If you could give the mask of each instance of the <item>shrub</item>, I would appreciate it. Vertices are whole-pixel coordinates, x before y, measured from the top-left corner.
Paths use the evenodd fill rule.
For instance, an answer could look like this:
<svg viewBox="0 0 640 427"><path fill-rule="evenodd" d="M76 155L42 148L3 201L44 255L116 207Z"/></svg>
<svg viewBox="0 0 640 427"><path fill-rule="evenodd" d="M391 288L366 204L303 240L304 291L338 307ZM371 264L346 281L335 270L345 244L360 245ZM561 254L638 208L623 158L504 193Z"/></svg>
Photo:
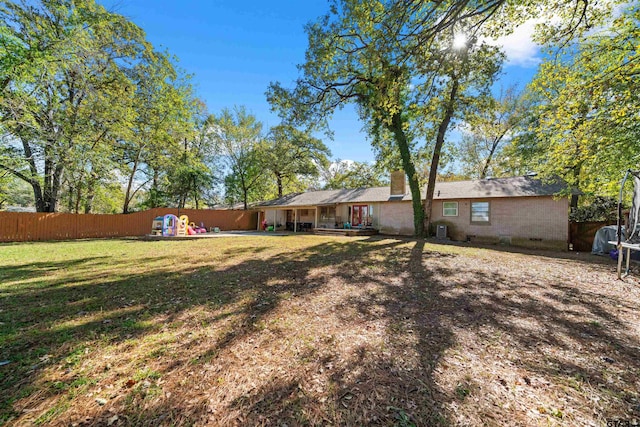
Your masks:
<svg viewBox="0 0 640 427"><path fill-rule="evenodd" d="M613 221L617 219L617 199L609 197L596 196L590 205L578 207L575 211L571 212L569 217L571 221L581 222L592 221Z"/></svg>

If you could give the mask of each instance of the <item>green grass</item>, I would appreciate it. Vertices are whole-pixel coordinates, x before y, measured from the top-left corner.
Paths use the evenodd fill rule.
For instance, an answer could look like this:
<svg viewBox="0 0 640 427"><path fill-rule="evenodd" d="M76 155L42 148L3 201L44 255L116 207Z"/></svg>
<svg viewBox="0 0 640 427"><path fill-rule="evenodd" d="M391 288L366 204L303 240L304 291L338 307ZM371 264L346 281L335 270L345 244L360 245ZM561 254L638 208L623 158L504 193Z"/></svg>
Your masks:
<svg viewBox="0 0 640 427"><path fill-rule="evenodd" d="M212 316L208 315L211 311L252 297L253 290L239 289L253 276L263 276L269 264L261 261L262 267L256 270L239 269L238 265L256 258L267 259L282 254L281 241L286 238L289 250L307 247L314 239L264 237L205 240L148 242L130 239L6 244L0 245L0 296L2 303L0 313L0 360L10 360L10 369L5 368L0 371L0 389L7 398L0 401L0 420L15 416L10 407L18 400L27 400L28 395L43 389L54 395L63 395L74 386L62 381L48 380L53 366L58 365L68 370L100 371L96 355L128 347L134 359L130 375L136 381L161 375L146 368L137 368L137 363L164 357L179 347L187 328L192 328L190 318L176 318L175 314L188 312L201 313L200 328L234 315L234 309ZM35 422L46 423L69 406L65 398L59 404L44 412ZM25 374L33 379L28 388L23 385ZM198 358L205 362L211 359L215 351ZM345 242L335 243L346 249Z"/></svg>
<svg viewBox="0 0 640 427"><path fill-rule="evenodd" d="M511 252L456 245L438 245L410 239L264 235L260 236L153 242L130 239L0 244L0 359L11 362L0 368L0 424L71 424L89 418L100 424L117 414L120 421L138 425L207 424L267 424L288 419L287 424L322 424L447 425L464 413L464 423L480 425L488 408L500 407L524 387L545 384L516 397L521 401L546 409L540 419L528 419L512 405L500 418L526 424L544 422L571 423L596 420L590 403L595 396L607 405L602 414L634 415L628 402L638 397L630 386L640 367L634 357L639 338L631 325L638 310L625 302L638 298L634 289L616 289L609 266L591 258L555 253ZM582 406L563 408L554 401L561 394ZM616 362L602 366L602 355L609 355ZM527 384L523 384L515 375L527 376Z"/></svg>

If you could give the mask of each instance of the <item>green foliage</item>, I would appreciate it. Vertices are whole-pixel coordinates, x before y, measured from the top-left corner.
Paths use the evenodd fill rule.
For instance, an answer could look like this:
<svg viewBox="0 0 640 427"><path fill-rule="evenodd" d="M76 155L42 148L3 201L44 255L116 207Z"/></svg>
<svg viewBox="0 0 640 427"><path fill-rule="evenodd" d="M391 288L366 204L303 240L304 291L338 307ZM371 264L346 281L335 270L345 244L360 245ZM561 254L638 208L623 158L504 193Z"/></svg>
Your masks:
<svg viewBox="0 0 640 427"><path fill-rule="evenodd" d="M514 134L518 133L525 119L525 113L528 106L523 97L517 92L515 87L511 87L502 92L496 97L490 96L485 98L465 119L466 124L463 130L462 138L456 150L458 159L461 164L464 176L473 179L483 179L489 176L497 177L503 174L499 164L502 156L502 150L504 146L508 145Z"/></svg>
<svg viewBox="0 0 640 427"><path fill-rule="evenodd" d="M576 45L571 47L573 55L563 55L558 60L542 64L538 74L529 87L529 95L534 103L529 120L529 131L515 139L508 151L511 162L540 173L544 177L559 176L587 197L600 196L615 196L622 171L636 167L640 160L640 153L637 148L640 137L640 79L640 64L637 47L640 42L640 8L637 4L628 8L609 26L584 36ZM578 196L573 196L572 207L578 208Z"/></svg>
<svg viewBox="0 0 640 427"><path fill-rule="evenodd" d="M382 186L389 184L388 178L384 170L380 168L377 164L371 165L365 162L352 162L342 161L338 159L323 169L322 172L323 189L347 189Z"/></svg>
<svg viewBox="0 0 640 427"><path fill-rule="evenodd" d="M0 171L0 210L5 208L8 206L18 206L25 207L32 206L33 196L31 189L27 184L8 173Z"/></svg>
<svg viewBox="0 0 640 427"><path fill-rule="evenodd" d="M372 139L380 170L405 169L412 195L416 233L422 234L425 212L420 200L420 186L427 182L427 210L442 157L451 160L446 143L448 129L465 121L478 131L457 153L467 153L466 165L497 162L478 171L479 176L535 167L545 176L559 175L588 195L612 193L615 173L639 161L635 145L638 138L638 6L634 4L610 27L616 30L584 33L584 28L601 24L617 1L601 5L590 2L551 0L464 2L411 2L372 0L334 0L328 15L307 26L309 45L299 80L292 91L272 83L267 98L286 120L263 139L260 124L242 109L210 117L194 95L189 76L175 66L175 61L168 53L154 51L141 29L123 16L108 11L93 0L0 1L0 169L29 185L38 211L113 211L113 203L120 201L123 212L143 206L212 204L220 201L219 187L224 184L228 201L248 202L306 188L327 164L328 148L313 135L321 129L330 134L326 119L346 103L353 102ZM536 107L528 118L529 130L499 153L512 132L492 128L504 106L489 99L487 90L500 67L501 55L495 48L477 41L503 35L528 18L550 16L560 18L540 26L537 37L550 47L580 36L575 58L550 64L543 65L540 78L531 87L530 98ZM455 48L452 42L461 31L469 36L466 46ZM362 183L347 178L330 186L356 186ZM376 184L372 171L362 170L355 174L372 178L368 185ZM599 166L595 158L601 158L606 167Z"/></svg>
<svg viewBox="0 0 640 427"><path fill-rule="evenodd" d="M319 168L328 167L329 163L328 158L330 151L322 141L312 136L307 132L301 131L290 125L280 125L271 129L267 137L258 147L262 154L264 167L270 171L275 179L277 188L277 197L282 197L284 193L293 192L295 188L299 188L302 180L319 176Z"/></svg>
<svg viewBox="0 0 640 427"><path fill-rule="evenodd" d="M617 198L596 196L588 205L579 207L570 213L569 220L574 221L582 222L585 221L615 221L617 218L617 205L618 201Z"/></svg>
<svg viewBox="0 0 640 427"><path fill-rule="evenodd" d="M0 167L33 186L36 207L40 211L56 211L63 181L66 173L76 174L69 182L80 180L96 171L94 166L105 161L104 154L126 126L123 116L127 109L132 85L128 77L132 64L147 54L149 47L144 38L143 31L122 16L108 12L92 0L81 1L37 2L33 4L4 1L0 3L3 40L11 40L4 48L10 51L0 71L3 81L0 102L0 120L6 136L1 145Z"/></svg>
<svg viewBox="0 0 640 427"><path fill-rule="evenodd" d="M185 153L180 164L174 168L169 173L169 180L168 193L170 198L173 197L178 199L178 207L183 208L188 206L186 204L189 199L193 200L193 207L196 209L200 208L203 197L202 192L213 184L213 180L209 168L196 158L192 157Z"/></svg>
<svg viewBox="0 0 640 427"><path fill-rule="evenodd" d="M238 206L245 207L245 198L247 209L251 203L272 199L277 197L277 190L269 176L261 167L252 168L245 170L245 176L258 178L249 188L244 189L242 179L242 175L234 173L229 173L224 176L224 204L231 207L238 208Z"/></svg>
<svg viewBox="0 0 640 427"><path fill-rule="evenodd" d="M120 213L121 211L124 200L124 193L119 182L107 182L96 188L92 202L92 208L90 212L109 214L113 214Z"/></svg>
<svg viewBox="0 0 640 427"><path fill-rule="evenodd" d="M261 189L265 181L264 158L264 150L260 149L262 138L262 125L255 116L247 112L245 107L236 107L232 110L224 109L219 115L210 117L211 138L216 151L221 157L222 161L229 172L225 178L225 195L227 203L232 204L241 202L246 210L250 202L260 200L263 193Z"/></svg>
<svg viewBox="0 0 640 427"><path fill-rule="evenodd" d="M507 33L517 24L533 16L554 14L563 18L554 30L566 36L580 31L585 21L598 15L590 5L580 9L559 0L512 2L497 0L485 2L459 2L455 1L406 3L401 1L357 0L337 0L332 3L331 12L307 27L309 43L304 64L300 66L301 76L292 90L284 88L278 83L271 83L267 96L274 109L293 125L307 124L316 128L326 128L327 118L346 103L355 103L365 126L372 135L379 159L391 165L401 165L408 178L413 201L415 234L423 234L425 213L421 203L419 175L416 169L417 159L430 153L427 211L429 211L440 156L449 124L462 119L488 94L488 88L499 70L500 55L495 48L477 41L480 36L496 36ZM461 50L452 45L457 32L467 33L469 41ZM541 33L542 39L552 40L555 33L551 30Z"/></svg>
<svg viewBox="0 0 640 427"><path fill-rule="evenodd" d="M167 176L172 175L167 184L173 186L169 189L164 189L171 200L178 200L179 206L184 204L186 193L174 194L182 188L186 190L185 179L185 169L201 169L195 164L200 146L196 141L200 135L199 130L206 125L201 118L203 106L194 98L188 77L175 67L172 60L167 54L154 52L138 63L134 69L134 81L136 85L131 107L131 132L120 143L121 160L119 163L122 171L128 177L123 212L128 212L130 202L138 190L145 188L150 181L155 193L162 191L158 188L160 175ZM205 184L198 182L198 188ZM180 183L171 181L176 178ZM194 153L186 153L194 149ZM197 197L194 204L198 204ZM201 171L206 174L210 172Z"/></svg>
<svg viewBox="0 0 640 427"><path fill-rule="evenodd" d="M184 139L193 140L198 127L197 116L201 108L193 96L188 77L173 65L174 61L168 54L155 51L145 39L143 31L121 15L109 12L93 0L29 2L0 1L1 26L0 61L0 127L5 137L0 144L0 168L32 186L38 211L56 211L60 200L65 200L62 208L72 212L91 212L96 210L96 198L109 190L116 191L106 204L99 204L111 212L111 202L122 196L116 186L120 181L114 170L119 170L126 181L121 211L127 212L132 201L148 188L150 183L157 184L177 165L170 160L179 152Z"/></svg>

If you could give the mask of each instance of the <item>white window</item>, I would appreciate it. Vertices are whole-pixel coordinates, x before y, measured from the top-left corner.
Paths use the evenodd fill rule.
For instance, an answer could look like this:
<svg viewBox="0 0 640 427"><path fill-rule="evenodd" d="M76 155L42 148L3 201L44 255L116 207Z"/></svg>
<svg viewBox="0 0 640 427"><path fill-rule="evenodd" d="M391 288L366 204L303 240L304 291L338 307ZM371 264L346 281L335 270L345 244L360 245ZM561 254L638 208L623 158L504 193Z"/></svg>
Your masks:
<svg viewBox="0 0 640 427"><path fill-rule="evenodd" d="M443 202L443 216L458 216L458 202Z"/></svg>
<svg viewBox="0 0 640 427"><path fill-rule="evenodd" d="M471 202L471 223L489 223L490 215L490 202Z"/></svg>

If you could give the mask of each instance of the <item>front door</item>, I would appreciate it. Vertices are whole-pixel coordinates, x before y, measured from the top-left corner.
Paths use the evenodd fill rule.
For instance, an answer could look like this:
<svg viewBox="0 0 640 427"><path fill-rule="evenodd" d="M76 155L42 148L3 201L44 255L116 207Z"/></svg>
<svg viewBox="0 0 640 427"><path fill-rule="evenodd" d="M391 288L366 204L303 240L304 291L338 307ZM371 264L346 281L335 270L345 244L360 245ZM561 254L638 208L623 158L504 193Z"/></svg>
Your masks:
<svg viewBox="0 0 640 427"><path fill-rule="evenodd" d="M363 223L369 215L369 205L354 205L352 209L352 226L358 226Z"/></svg>

